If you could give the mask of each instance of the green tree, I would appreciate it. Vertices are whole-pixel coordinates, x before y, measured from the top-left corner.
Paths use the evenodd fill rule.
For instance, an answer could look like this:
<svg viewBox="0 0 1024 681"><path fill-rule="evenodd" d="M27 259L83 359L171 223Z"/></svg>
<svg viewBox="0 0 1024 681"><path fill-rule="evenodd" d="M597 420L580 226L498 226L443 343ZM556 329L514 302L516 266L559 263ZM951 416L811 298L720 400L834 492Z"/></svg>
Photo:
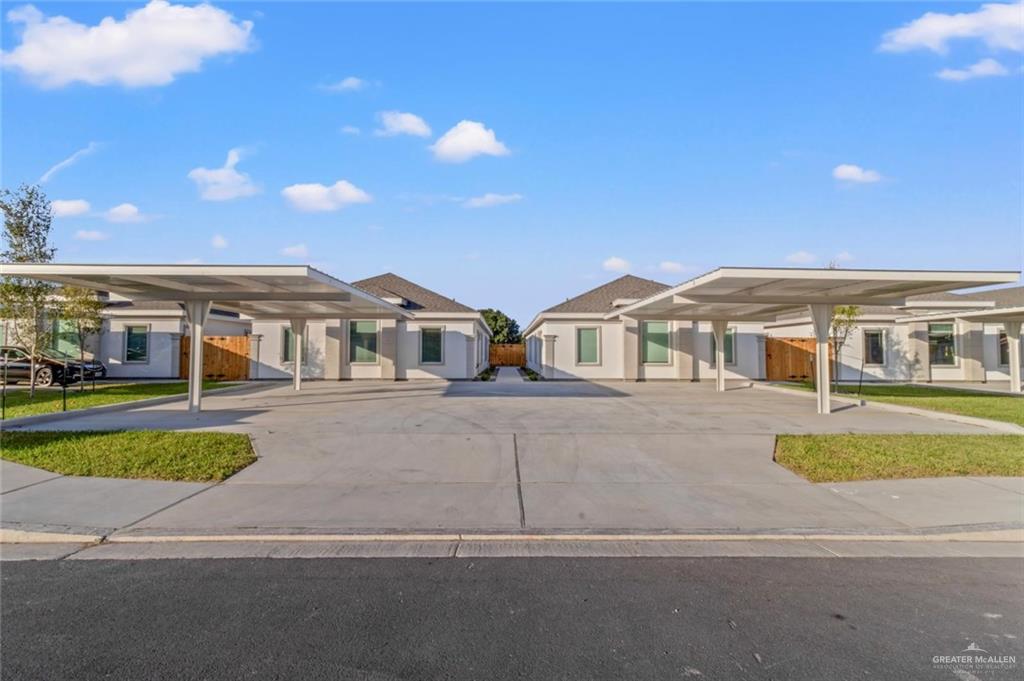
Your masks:
<svg viewBox="0 0 1024 681"><path fill-rule="evenodd" d="M61 292L61 318L74 326L80 361L84 364L86 340L91 335L99 333L102 327L102 318L101 313L105 306L103 301L99 299L95 291L87 288L75 287L62 287ZM85 381L81 380L79 384L80 391L84 391Z"/></svg>
<svg viewBox="0 0 1024 681"><path fill-rule="evenodd" d="M511 344L520 343L523 341L518 323L513 319L509 317L499 310L488 308L480 311L485 321L493 333L492 342L498 344Z"/></svg>
<svg viewBox="0 0 1024 681"><path fill-rule="evenodd" d="M25 347L31 354L30 395L34 397L37 354L50 344L52 334L48 320L59 316L59 307L56 296L56 286L52 283L17 277L2 276L0 280L0 315L4 319L7 333L15 343ZM23 184L16 192L5 189L0 193L0 206L4 214L3 250L0 257L4 262L19 263L50 262L57 250L49 244L52 216L50 204L40 187Z"/></svg>
<svg viewBox="0 0 1024 681"><path fill-rule="evenodd" d="M860 313L860 307L856 305L838 305L833 307L830 325L830 336L835 360L832 364L833 381L838 382L841 350L848 340L851 333L858 324ZM840 269L839 261L833 260L827 265L827 269Z"/></svg>

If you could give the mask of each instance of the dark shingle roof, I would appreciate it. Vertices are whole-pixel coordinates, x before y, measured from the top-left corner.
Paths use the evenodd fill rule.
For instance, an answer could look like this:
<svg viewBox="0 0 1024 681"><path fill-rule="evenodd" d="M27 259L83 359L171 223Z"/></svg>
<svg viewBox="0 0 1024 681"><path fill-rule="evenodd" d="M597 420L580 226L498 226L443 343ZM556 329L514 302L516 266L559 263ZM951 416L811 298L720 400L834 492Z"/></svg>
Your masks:
<svg viewBox="0 0 1024 681"><path fill-rule="evenodd" d="M406 309L427 312L475 312L477 311L452 299L418 285L392 273L386 273L377 276L354 282L351 284L379 298L399 297L407 300Z"/></svg>
<svg viewBox="0 0 1024 681"><path fill-rule="evenodd" d="M617 299L643 299L670 288L668 285L659 282L630 275L625 275L619 278L569 299L564 302L544 310L545 313L608 313L615 309L612 304Z"/></svg>

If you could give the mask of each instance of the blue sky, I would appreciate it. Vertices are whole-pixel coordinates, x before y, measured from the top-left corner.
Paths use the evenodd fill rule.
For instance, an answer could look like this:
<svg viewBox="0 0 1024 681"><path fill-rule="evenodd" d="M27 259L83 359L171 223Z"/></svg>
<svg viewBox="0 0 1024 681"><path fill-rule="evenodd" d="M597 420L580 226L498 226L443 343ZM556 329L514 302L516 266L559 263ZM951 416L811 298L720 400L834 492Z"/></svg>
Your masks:
<svg viewBox="0 0 1024 681"><path fill-rule="evenodd" d="M310 263L348 282L390 270L476 307L501 307L525 325L537 311L627 271L673 284L720 265L821 266L837 256L844 267L971 268L1020 269L1024 258L1022 6L939 3L777 4L309 4L248 2L195 6L70 3L5 4L2 115L4 187L47 177L44 188L63 207L54 229L59 261L76 262ZM238 150L235 165L222 170L232 149Z"/></svg>

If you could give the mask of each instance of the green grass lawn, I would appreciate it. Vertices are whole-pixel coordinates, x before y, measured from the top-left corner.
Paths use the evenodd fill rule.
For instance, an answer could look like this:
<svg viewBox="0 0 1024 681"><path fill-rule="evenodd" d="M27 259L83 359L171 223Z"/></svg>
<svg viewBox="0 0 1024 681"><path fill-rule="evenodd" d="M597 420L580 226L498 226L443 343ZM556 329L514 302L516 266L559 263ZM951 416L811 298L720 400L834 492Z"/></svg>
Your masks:
<svg viewBox="0 0 1024 681"><path fill-rule="evenodd" d="M248 435L225 433L146 431L7 431L0 435L0 458L66 475L204 482L223 480L256 460Z"/></svg>
<svg viewBox="0 0 1024 681"><path fill-rule="evenodd" d="M776 440L775 461L812 482L835 482L861 480L956 476L1024 476L1024 435L831 434L823 435L779 435Z"/></svg>
<svg viewBox="0 0 1024 681"><path fill-rule="evenodd" d="M1008 422L1024 426L1024 398L1010 396L915 385L880 385L868 384L863 386L860 396L864 399L949 413ZM858 389L856 385L832 386L839 394L857 396ZM813 390L813 385L809 383L786 383L781 385L809 390Z"/></svg>
<svg viewBox="0 0 1024 681"><path fill-rule="evenodd" d="M80 392L78 383L67 387L67 409L73 410L171 395L185 394L188 390L187 382L177 382L152 383L97 384L94 393L90 384L86 383L84 392ZM27 386L14 389L8 388L6 395L6 419L62 411L62 392L60 388L37 389L34 398L30 398ZM233 384L211 381L204 381L203 386L204 391L211 388L222 387Z"/></svg>

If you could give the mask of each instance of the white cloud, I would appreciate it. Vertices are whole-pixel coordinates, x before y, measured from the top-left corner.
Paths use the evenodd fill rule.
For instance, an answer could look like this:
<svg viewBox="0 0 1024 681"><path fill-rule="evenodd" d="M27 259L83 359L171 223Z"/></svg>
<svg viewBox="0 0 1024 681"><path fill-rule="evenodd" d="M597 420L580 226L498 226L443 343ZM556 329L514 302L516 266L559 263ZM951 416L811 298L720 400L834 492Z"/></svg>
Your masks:
<svg viewBox="0 0 1024 681"><path fill-rule="evenodd" d="M615 256L612 256L603 261L602 266L605 271L627 273L631 268L631 263L623 258Z"/></svg>
<svg viewBox="0 0 1024 681"><path fill-rule="evenodd" d="M218 249L223 249L228 247L229 243L227 239L223 236L219 234L215 234L211 240L211 247Z"/></svg>
<svg viewBox="0 0 1024 681"><path fill-rule="evenodd" d="M816 255L806 251L801 250L790 254L785 257L786 262L793 264L804 265L814 263L817 259Z"/></svg>
<svg viewBox="0 0 1024 681"><path fill-rule="evenodd" d="M974 12L948 14L929 12L897 29L886 32L879 49L888 52L905 52L917 49L926 49L943 54L948 53L948 42L958 39L980 39L989 49L1003 49L1015 51L1024 51L1024 22L1022 18L1024 2L984 4Z"/></svg>
<svg viewBox="0 0 1024 681"><path fill-rule="evenodd" d="M682 272L686 269L685 266L680 263L672 261L663 261L658 264L658 269L667 273L678 273Z"/></svg>
<svg viewBox="0 0 1024 681"><path fill-rule="evenodd" d="M109 239L109 234L95 230L77 230L74 235L74 239L85 241L101 241Z"/></svg>
<svg viewBox="0 0 1024 681"><path fill-rule="evenodd" d="M833 258L834 262L838 263L849 262L855 259L853 255L847 251L842 251Z"/></svg>
<svg viewBox="0 0 1024 681"><path fill-rule="evenodd" d="M478 208L491 207L520 201L523 197L519 194L508 194L486 193L484 195L470 198L463 203L463 206L469 208Z"/></svg>
<svg viewBox="0 0 1024 681"><path fill-rule="evenodd" d="M508 148L496 138L494 131L485 127L483 123L467 120L463 120L449 130L430 147L436 159L443 162L460 163L467 161L479 155L503 156L509 153Z"/></svg>
<svg viewBox="0 0 1024 681"><path fill-rule="evenodd" d="M297 210L308 212L321 212L338 210L349 204L369 203L373 200L370 195L349 182L344 180L339 180L332 187L317 183L297 184L284 188L281 193Z"/></svg>
<svg viewBox="0 0 1024 681"><path fill-rule="evenodd" d="M955 81L964 81L976 78L999 76L1009 75L1008 69L999 62L991 58L985 58L966 68L962 69L954 69L946 68L936 73L937 77L944 80Z"/></svg>
<svg viewBox="0 0 1024 681"><path fill-rule="evenodd" d="M840 164L833 169L832 175L835 179L848 182L861 183L874 183L880 181L882 177L878 171L866 169L854 164Z"/></svg>
<svg viewBox="0 0 1024 681"><path fill-rule="evenodd" d="M360 128L355 126L350 125L346 125L341 128L341 133L349 135L359 135L361 132Z"/></svg>
<svg viewBox="0 0 1024 681"><path fill-rule="evenodd" d="M51 209L53 216L58 218L75 216L87 213L91 209L90 203L82 199L66 200L58 200L51 201Z"/></svg>
<svg viewBox="0 0 1024 681"><path fill-rule="evenodd" d="M87 146L75 152L67 158L59 162L47 170L39 179L39 184L45 184L57 173L73 165L82 158L94 152L100 145L96 142L90 142Z"/></svg>
<svg viewBox="0 0 1024 681"><path fill-rule="evenodd" d="M110 209L103 214L107 221L115 223L135 223L144 222L150 219L150 216L141 213L136 205L129 203L122 203Z"/></svg>
<svg viewBox="0 0 1024 681"><path fill-rule="evenodd" d="M388 137L402 135L409 135L423 137L431 136L431 128L420 116L410 113L395 111L384 111L377 114L382 127L374 131L374 135Z"/></svg>
<svg viewBox="0 0 1024 681"><path fill-rule="evenodd" d="M309 255L309 251L307 247L304 243L297 244L285 247L281 250L281 254L287 257L298 258L307 258Z"/></svg>
<svg viewBox="0 0 1024 681"><path fill-rule="evenodd" d="M235 20L230 13L208 4L174 5L164 0L153 0L143 7L128 11L122 21L108 16L92 27L61 16L47 17L30 4L8 12L7 21L23 25L22 42L14 49L2 54L3 65L21 72L43 88L55 88L78 82L94 85L118 84L128 88L169 84L178 74L200 70L203 60L217 55L244 52L252 48L252 22Z"/></svg>
<svg viewBox="0 0 1024 681"><path fill-rule="evenodd" d="M369 84L366 80L353 76L349 76L337 82L325 85L321 89L332 92L351 92L360 90L365 88Z"/></svg>
<svg viewBox="0 0 1024 681"><path fill-rule="evenodd" d="M188 173L188 178L194 181L200 191L201 199L215 201L224 201L253 195L259 193L259 188L252 180L248 174L238 171L236 167L242 157L242 148L233 148L228 152L224 166L212 169L201 167L195 168Z"/></svg>

